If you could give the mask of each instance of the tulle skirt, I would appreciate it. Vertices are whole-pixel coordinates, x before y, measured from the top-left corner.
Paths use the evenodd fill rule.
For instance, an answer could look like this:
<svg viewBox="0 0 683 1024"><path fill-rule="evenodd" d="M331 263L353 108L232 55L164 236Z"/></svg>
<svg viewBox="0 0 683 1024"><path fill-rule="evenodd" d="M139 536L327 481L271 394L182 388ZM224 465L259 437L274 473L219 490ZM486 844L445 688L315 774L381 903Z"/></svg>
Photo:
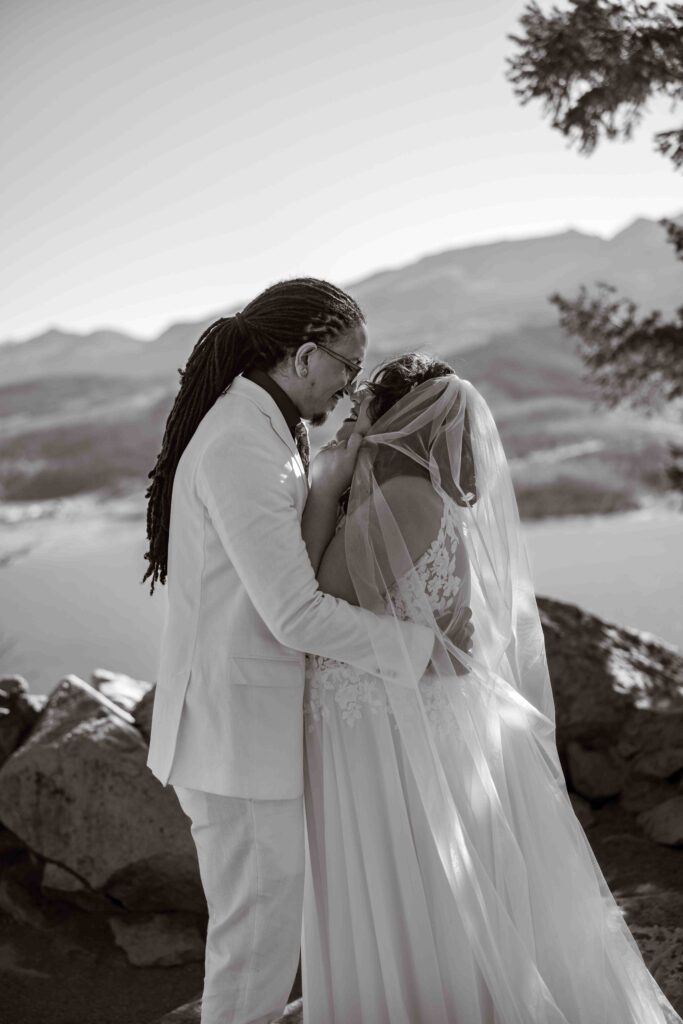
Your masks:
<svg viewBox="0 0 683 1024"><path fill-rule="evenodd" d="M386 702L358 686L350 703L327 693L313 715L307 713L305 800L307 836L303 939L304 1021L308 1024L669 1024L681 1021L652 978L609 890L575 814L557 767L520 717L477 701L477 692L461 683L446 709L432 708L432 736L443 775L429 811L425 806L425 782L418 783L401 731ZM489 741L490 759L483 767L476 756Z"/></svg>

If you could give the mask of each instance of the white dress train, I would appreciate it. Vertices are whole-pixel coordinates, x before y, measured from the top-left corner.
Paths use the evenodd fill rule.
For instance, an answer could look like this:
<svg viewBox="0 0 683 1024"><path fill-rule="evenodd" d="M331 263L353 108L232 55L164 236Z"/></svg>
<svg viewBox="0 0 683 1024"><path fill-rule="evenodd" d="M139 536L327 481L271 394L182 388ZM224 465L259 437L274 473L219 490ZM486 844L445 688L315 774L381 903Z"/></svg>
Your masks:
<svg viewBox="0 0 683 1024"><path fill-rule="evenodd" d="M513 824L515 857L503 856L481 784L481 768L472 763L464 731L477 717L477 695L467 688L445 695L441 681L420 682L420 694L455 806L474 841L479 859L510 916L505 922L485 918L493 953L514 934L533 964L532 974L520 974L517 992L510 992L510 973L495 965L510 961L509 949L479 962L461 909L472 901L467 872L447 878L383 682L339 662L311 655L307 659L305 703L305 803L307 834L303 940L304 1024L558 1024L659 1024L680 1021L647 969L606 884L569 801L563 780L558 780L524 730L505 720L478 722L483 734L493 728L503 756L486 768ZM446 501L439 534L414 567L436 615L448 607L458 589L469 585L454 508ZM408 592L398 580L391 592L395 614L419 621L418 600L412 608Z"/></svg>

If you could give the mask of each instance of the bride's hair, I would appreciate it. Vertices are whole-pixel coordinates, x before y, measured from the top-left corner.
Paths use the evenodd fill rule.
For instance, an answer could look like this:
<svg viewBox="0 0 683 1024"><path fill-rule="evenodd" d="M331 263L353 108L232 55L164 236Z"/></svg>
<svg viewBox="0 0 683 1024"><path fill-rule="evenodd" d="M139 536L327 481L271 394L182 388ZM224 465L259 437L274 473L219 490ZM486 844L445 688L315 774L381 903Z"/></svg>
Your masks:
<svg viewBox="0 0 683 1024"><path fill-rule="evenodd" d="M388 361L376 368L369 379L362 382L362 387L374 395L368 407L368 415L373 423L380 419L388 410L415 388L429 380L455 374L456 370L446 362L430 355L418 352L409 352ZM407 457L395 452L395 458L385 460L384 480L392 475L412 475L429 479L429 472ZM338 509L338 517L347 512L351 486L341 494Z"/></svg>
<svg viewBox="0 0 683 1024"><path fill-rule="evenodd" d="M379 366L373 373L370 379L363 382L364 387L374 395L368 407L369 418L374 422L382 416L398 401L419 385L429 380L453 374L457 371L447 363L435 357L417 352L411 352L402 355Z"/></svg>
<svg viewBox="0 0 683 1024"><path fill-rule="evenodd" d="M361 308L348 294L326 281L313 278L297 278L276 283L251 300L240 313L216 320L204 332L195 345L184 369L179 370L181 385L166 424L162 447L154 467L147 476L153 480L146 492L149 549L144 557L150 563L141 582L151 577L151 594L156 580L163 584L166 580L172 487L178 462L201 420L221 394L225 392L239 373L252 369L270 370L308 341L327 343L365 322Z"/></svg>

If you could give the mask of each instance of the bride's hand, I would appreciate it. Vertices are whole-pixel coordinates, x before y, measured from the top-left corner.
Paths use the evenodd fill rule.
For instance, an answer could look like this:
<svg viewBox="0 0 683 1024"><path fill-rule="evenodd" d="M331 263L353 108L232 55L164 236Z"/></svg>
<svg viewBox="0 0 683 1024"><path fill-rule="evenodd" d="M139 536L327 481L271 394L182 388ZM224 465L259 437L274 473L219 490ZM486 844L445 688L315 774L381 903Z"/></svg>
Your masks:
<svg viewBox="0 0 683 1024"><path fill-rule="evenodd" d="M326 443L312 461L310 471L311 483L322 489L327 488L338 497L346 490L351 481L360 444L364 435L371 425L367 412L372 396L368 395L362 399L355 402L350 416L344 420L333 439Z"/></svg>
<svg viewBox="0 0 683 1024"><path fill-rule="evenodd" d="M357 432L364 436L372 424L368 412L373 396L360 390L353 398L351 410L348 417L344 419L333 438L321 447L320 451L324 451L331 447L335 447L338 443L348 440L352 433Z"/></svg>
<svg viewBox="0 0 683 1024"><path fill-rule="evenodd" d="M310 473L311 486L319 491L324 490L338 499L350 484L362 438L361 432L353 431L347 440L339 441L333 440L323 447L311 462Z"/></svg>

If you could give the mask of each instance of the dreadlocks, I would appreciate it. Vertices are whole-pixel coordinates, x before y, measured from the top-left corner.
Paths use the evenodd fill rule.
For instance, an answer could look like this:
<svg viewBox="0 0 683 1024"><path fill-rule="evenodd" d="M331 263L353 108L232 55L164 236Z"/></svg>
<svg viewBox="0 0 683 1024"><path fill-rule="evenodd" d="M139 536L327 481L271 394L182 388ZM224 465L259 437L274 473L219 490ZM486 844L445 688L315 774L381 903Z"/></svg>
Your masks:
<svg viewBox="0 0 683 1024"><path fill-rule="evenodd" d="M201 420L221 394L227 390L236 376L249 369L270 370L308 341L329 341L364 322L362 311L349 295L328 282L312 278L301 278L279 282L268 288L247 304L241 313L215 321L203 333L194 347L184 370L179 370L180 388L166 424L161 450L154 467L147 476L153 480L147 491L147 534L149 548L144 557L150 563L141 582L151 577L151 594L157 580L163 585L166 581L172 488L178 462Z"/></svg>

